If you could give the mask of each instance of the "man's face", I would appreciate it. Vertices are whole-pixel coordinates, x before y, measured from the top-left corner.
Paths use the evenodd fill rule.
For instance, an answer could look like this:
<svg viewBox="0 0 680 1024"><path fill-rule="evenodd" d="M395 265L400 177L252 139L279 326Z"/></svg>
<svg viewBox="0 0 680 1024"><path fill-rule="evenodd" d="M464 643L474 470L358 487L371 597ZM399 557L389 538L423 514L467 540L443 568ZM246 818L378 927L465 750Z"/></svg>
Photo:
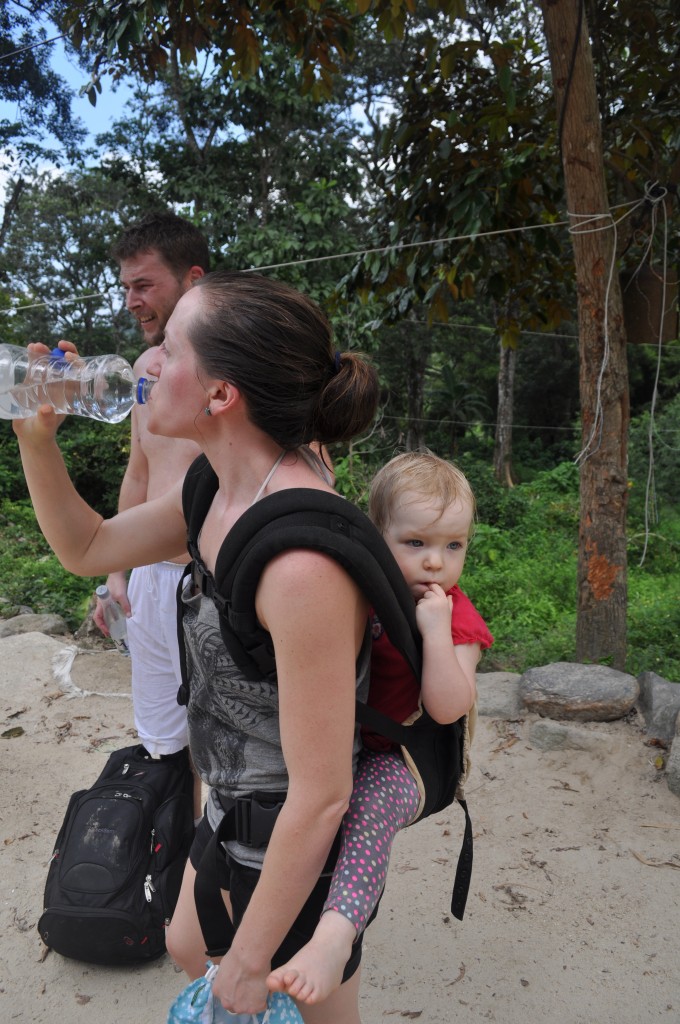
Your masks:
<svg viewBox="0 0 680 1024"><path fill-rule="evenodd" d="M179 298L190 288L194 278L191 270L187 271L183 277L178 278L154 249L138 253L131 258L122 260L120 264L120 280L126 296L126 307L139 323L145 343L150 346L162 343L165 326Z"/></svg>

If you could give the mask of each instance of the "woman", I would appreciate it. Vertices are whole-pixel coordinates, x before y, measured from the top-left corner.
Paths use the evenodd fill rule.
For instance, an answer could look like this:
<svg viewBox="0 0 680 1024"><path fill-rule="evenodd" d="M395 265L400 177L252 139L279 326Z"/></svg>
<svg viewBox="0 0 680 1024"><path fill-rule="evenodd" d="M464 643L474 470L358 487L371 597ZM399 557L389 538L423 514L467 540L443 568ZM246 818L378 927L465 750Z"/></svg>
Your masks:
<svg viewBox="0 0 680 1024"><path fill-rule="evenodd" d="M193 760L211 792L168 935L168 950L193 979L205 973L204 945L194 904L193 882L200 853L222 815L218 794L227 799L254 791L287 792L266 850L259 852L230 845L230 890L236 934L215 979L214 992L231 1012L254 1013L265 1009L268 973L309 939L323 904L329 878L319 879L349 800L359 744L354 722L354 697L366 695L370 649L365 598L336 562L320 553L298 550L278 555L264 570L255 598L258 617L273 639L278 686L244 680L229 660L220 635L216 610L211 600L186 589L185 630L190 678L189 727ZM149 400L149 429L159 434L197 440L218 476L219 486L199 536L202 562L212 572L223 540L238 518L261 496L297 486L332 491L322 465L306 445L347 439L366 428L374 416L378 394L377 376L359 357L333 353L330 325L316 305L286 285L252 275L216 273L202 278L178 303L166 327L165 340L148 372L159 377ZM185 551L186 525L182 515L181 488L105 521L78 496L70 482L54 438L59 419L45 407L33 418L15 422L26 476L40 528L67 570L89 577L173 557ZM306 1024L359 1024L358 1000L360 947L358 942L346 967L344 984L320 1006L300 1007Z"/></svg>

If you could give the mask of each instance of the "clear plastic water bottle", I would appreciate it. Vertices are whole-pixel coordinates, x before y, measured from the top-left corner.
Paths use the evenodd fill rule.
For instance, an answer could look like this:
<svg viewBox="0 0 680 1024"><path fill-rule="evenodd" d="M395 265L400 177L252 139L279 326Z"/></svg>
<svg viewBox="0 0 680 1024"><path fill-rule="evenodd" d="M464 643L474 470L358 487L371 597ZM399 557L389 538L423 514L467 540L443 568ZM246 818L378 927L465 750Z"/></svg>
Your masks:
<svg viewBox="0 0 680 1024"><path fill-rule="evenodd" d="M127 639L127 622L126 617L119 604L112 598L106 585L97 586L95 593L102 605L102 614L110 635L120 653L129 657L129 649Z"/></svg>
<svg viewBox="0 0 680 1024"><path fill-rule="evenodd" d="M67 361L62 350L55 348L49 355L35 356L26 349L17 346L0 344L0 419L26 418L35 415L41 405L51 405L57 413L68 413L111 423L119 423L128 415L136 403L144 404L155 381L144 378L137 380L129 363L119 355L79 356L73 361Z"/></svg>

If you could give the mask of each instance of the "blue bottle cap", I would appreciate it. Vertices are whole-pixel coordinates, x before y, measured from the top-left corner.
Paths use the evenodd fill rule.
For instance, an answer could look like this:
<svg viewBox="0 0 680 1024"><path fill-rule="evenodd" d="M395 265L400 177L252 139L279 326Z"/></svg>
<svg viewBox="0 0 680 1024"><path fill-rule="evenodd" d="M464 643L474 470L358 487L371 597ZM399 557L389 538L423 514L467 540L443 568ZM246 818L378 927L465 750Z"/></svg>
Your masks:
<svg viewBox="0 0 680 1024"><path fill-rule="evenodd" d="M155 380L150 380L145 377L141 377L137 380L136 389L136 402L141 405L146 404L147 398L152 386L155 382Z"/></svg>
<svg viewBox="0 0 680 1024"><path fill-rule="evenodd" d="M65 358L66 353L56 346L50 353L50 360L54 361L66 359Z"/></svg>

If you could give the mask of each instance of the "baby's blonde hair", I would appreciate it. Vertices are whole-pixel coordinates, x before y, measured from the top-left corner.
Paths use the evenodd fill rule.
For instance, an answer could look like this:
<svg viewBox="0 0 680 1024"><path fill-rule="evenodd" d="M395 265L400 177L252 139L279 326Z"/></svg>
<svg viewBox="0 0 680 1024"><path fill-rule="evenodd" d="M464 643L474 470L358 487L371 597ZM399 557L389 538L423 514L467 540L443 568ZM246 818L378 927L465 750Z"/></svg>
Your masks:
<svg viewBox="0 0 680 1024"><path fill-rule="evenodd" d="M405 491L415 492L420 500L433 502L440 509L440 514L457 500L471 504L471 533L473 528L476 511L475 497L468 480L457 466L435 455L427 449L405 452L394 457L378 471L372 481L369 494L368 515L380 532L384 533L390 524L397 501Z"/></svg>

